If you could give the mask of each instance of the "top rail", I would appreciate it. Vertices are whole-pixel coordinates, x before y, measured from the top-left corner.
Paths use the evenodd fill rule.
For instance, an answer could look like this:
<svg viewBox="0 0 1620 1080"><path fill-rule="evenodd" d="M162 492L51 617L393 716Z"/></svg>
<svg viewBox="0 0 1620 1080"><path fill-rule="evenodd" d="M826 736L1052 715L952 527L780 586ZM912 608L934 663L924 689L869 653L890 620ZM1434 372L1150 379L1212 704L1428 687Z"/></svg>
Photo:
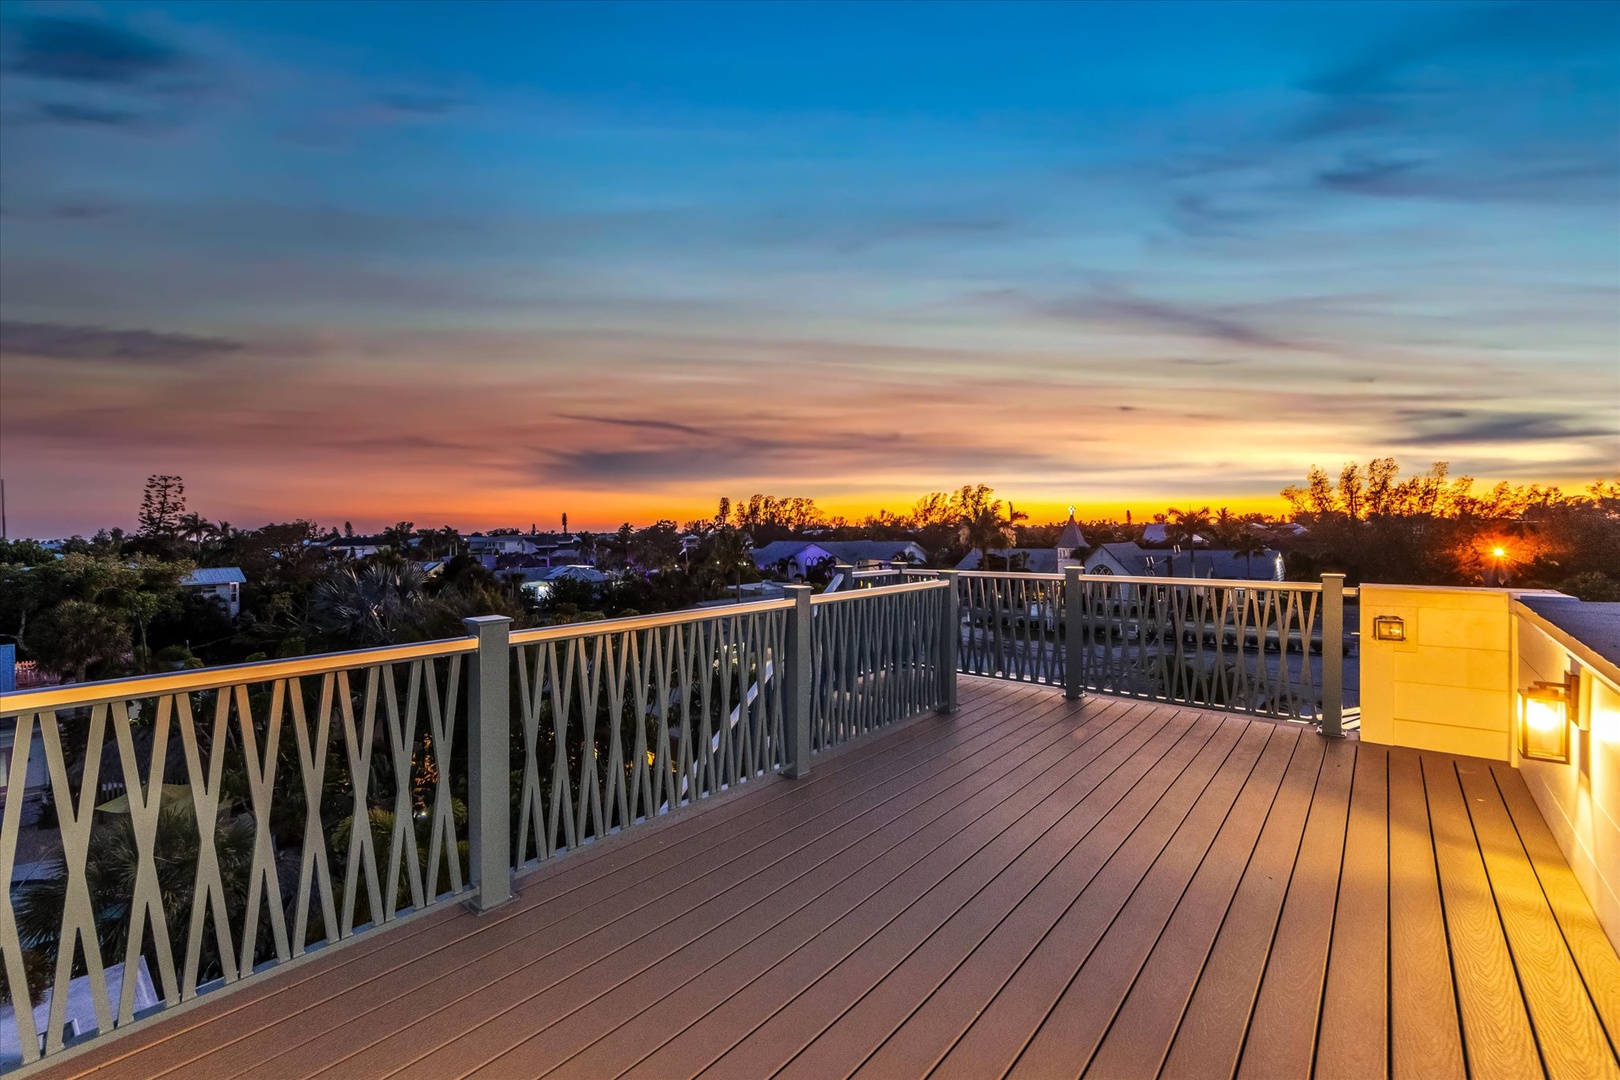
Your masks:
<svg viewBox="0 0 1620 1080"><path fill-rule="evenodd" d="M1199 586L1275 590L1287 590L1299 592L1322 592L1321 582L1209 578L1182 576L1090 574L1082 573L1081 583L1115 583L1157 585ZM961 578L1015 578L1019 580L1062 582L1066 576L1060 573L1005 571L960 570L955 572ZM1346 598L1354 598L1358 591L1354 586L1343 589Z"/></svg>
<svg viewBox="0 0 1620 1080"><path fill-rule="evenodd" d="M773 600L711 606L650 615L562 624L515 631L510 634L510 644L517 646L609 633L635 632L704 621L746 612L769 612L789 609L795 604L791 597Z"/></svg>
<svg viewBox="0 0 1620 1080"><path fill-rule="evenodd" d="M478 644L474 638L465 637L283 659L82 683L73 683L0 695L0 716L12 716L66 707L94 705L118 700L196 692L395 663L430 657L434 658L475 652Z"/></svg>
<svg viewBox="0 0 1620 1080"><path fill-rule="evenodd" d="M900 593L924 591L948 587L948 581L937 579L932 579L904 583L883 587L882 591L883 595L892 595ZM848 591L850 592L823 593L812 597L812 604L817 605L842 602L860 598L864 596L870 598L870 591Z"/></svg>

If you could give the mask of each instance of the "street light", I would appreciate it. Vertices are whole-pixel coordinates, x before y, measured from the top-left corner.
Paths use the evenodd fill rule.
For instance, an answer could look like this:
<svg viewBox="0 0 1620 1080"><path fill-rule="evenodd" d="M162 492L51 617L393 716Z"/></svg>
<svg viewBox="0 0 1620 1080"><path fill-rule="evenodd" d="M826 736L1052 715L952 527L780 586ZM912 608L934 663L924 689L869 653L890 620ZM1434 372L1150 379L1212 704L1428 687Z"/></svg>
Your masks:
<svg viewBox="0 0 1620 1080"><path fill-rule="evenodd" d="M1491 553L1494 559L1493 572L1493 585L1499 587L1504 584L1503 563L1506 553L1505 547L1500 545L1493 548Z"/></svg>

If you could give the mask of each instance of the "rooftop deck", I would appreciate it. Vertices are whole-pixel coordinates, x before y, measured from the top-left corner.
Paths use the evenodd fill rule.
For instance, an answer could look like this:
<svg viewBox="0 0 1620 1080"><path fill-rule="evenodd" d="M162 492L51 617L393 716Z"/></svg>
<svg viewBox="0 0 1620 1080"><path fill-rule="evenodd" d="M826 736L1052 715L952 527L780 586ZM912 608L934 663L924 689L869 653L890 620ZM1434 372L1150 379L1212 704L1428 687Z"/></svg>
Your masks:
<svg viewBox="0 0 1620 1080"><path fill-rule="evenodd" d="M523 880L515 901L482 917L456 907L436 911L89 1048L39 1076L353 1077L923 1077L1445 1077L1620 1076L1620 964L1516 771L1505 765L1321 738L1305 726L1101 696L1076 704L1050 689L963 678L957 715L930 715L820 757L808 780L769 779L559 859Z"/></svg>

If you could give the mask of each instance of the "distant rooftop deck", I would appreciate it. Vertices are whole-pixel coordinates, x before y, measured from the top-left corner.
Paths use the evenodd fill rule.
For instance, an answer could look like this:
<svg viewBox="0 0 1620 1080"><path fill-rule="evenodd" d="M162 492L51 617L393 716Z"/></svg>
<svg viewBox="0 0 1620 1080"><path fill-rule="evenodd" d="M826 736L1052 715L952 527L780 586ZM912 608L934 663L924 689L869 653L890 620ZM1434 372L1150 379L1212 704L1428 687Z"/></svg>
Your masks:
<svg viewBox="0 0 1620 1080"><path fill-rule="evenodd" d="M39 1072L47 1077L620 1077L1218 1077L1551 1077L1620 1075L1620 964L1516 770L1488 762L1322 738L1307 726L1110 697L1070 703L1055 689L963 678L957 715L929 715L822 756L808 780L766 779L549 863L522 881L515 901L484 916L448 906L91 1047Z"/></svg>

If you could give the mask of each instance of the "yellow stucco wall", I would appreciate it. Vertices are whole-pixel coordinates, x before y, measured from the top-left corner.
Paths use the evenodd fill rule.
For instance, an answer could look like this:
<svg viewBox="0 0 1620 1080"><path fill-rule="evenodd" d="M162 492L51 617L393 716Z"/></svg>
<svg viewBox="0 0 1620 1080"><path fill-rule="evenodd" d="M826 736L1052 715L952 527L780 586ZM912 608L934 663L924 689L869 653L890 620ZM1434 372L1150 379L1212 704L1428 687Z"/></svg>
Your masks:
<svg viewBox="0 0 1620 1080"><path fill-rule="evenodd" d="M1362 585L1360 589L1361 738L1367 741L1509 761L1513 758L1512 622L1508 590L1408 586ZM1405 642L1376 641L1372 621L1379 615L1396 615L1405 622Z"/></svg>

